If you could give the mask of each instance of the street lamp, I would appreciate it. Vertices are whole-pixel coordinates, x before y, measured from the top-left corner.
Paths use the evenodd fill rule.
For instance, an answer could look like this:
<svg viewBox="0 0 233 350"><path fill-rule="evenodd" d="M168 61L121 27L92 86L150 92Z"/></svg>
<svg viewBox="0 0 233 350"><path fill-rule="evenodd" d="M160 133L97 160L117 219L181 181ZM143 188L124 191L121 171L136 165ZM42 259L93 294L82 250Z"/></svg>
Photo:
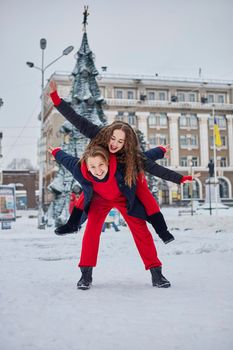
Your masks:
<svg viewBox="0 0 233 350"><path fill-rule="evenodd" d="M3 158L2 153L2 142L3 134L4 133L0 132L0 183L1 185L3 181L3 177L2 164L2 156Z"/></svg>
<svg viewBox="0 0 233 350"><path fill-rule="evenodd" d="M41 148L43 136L43 132L44 110L44 76L45 70L57 61L64 56L69 54L74 48L73 46L69 46L65 49L63 51L61 55L50 63L48 65L44 66L44 50L46 49L47 41L44 37L40 41L40 47L42 51L42 60L41 67L36 66L33 62L26 62L29 68L34 68L40 70L41 74L41 112L40 119L41 123L40 128L40 144L39 163L40 161L39 168L39 192L38 215L38 228L41 228L39 229L45 228L44 216L43 207L43 168L44 166L42 156L42 150Z"/></svg>
<svg viewBox="0 0 233 350"><path fill-rule="evenodd" d="M193 181L191 181L189 185L190 185L190 189L191 205L191 215L193 216L194 211L193 204ZM190 175L193 176L193 163L194 162L190 161Z"/></svg>
<svg viewBox="0 0 233 350"><path fill-rule="evenodd" d="M3 134L4 133L0 132L0 183L1 185L3 180L2 169L2 148L1 141L2 143ZM0 99L0 107L4 106L3 105L3 101L1 97Z"/></svg>

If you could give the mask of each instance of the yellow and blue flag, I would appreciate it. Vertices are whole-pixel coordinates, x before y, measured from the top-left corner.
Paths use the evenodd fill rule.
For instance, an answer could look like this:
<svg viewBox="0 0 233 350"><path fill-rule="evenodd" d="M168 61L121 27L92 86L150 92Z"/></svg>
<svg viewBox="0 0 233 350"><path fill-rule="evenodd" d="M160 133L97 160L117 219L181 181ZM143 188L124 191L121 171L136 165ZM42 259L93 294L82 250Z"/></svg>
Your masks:
<svg viewBox="0 0 233 350"><path fill-rule="evenodd" d="M222 143L220 135L219 127L217 121L217 120L214 116L214 139L215 139L214 141L216 146L218 147L222 146Z"/></svg>

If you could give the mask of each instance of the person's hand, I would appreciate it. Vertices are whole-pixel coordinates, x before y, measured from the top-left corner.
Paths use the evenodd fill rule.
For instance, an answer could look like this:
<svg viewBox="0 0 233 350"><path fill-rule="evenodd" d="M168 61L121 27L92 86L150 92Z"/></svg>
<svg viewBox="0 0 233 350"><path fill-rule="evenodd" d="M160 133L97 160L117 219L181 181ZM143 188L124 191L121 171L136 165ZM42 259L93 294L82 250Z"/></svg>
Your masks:
<svg viewBox="0 0 233 350"><path fill-rule="evenodd" d="M54 80L50 80L49 85L49 94L54 93L52 92L57 91L57 85L55 81Z"/></svg>
<svg viewBox="0 0 233 350"><path fill-rule="evenodd" d="M48 147L48 151L50 154L50 159L54 161L55 159L55 158L52 154L52 153L55 148L50 146Z"/></svg>
<svg viewBox="0 0 233 350"><path fill-rule="evenodd" d="M197 177L198 179L201 175L200 171L199 173L197 173L192 175L194 181Z"/></svg>
<svg viewBox="0 0 233 350"><path fill-rule="evenodd" d="M169 158L170 154L169 153L172 149L169 144L167 145L161 146L166 149L166 152L164 156L165 158Z"/></svg>
<svg viewBox="0 0 233 350"><path fill-rule="evenodd" d="M182 183L191 182L201 176L201 173L195 173L197 174L187 175L182 177L181 182Z"/></svg>
<svg viewBox="0 0 233 350"><path fill-rule="evenodd" d="M171 145L161 145L161 147L165 148L166 152L164 154L164 158L169 158L170 154L169 156L169 152L173 149L169 146Z"/></svg>
<svg viewBox="0 0 233 350"><path fill-rule="evenodd" d="M55 148L51 146L48 147L48 151L51 155L52 153Z"/></svg>

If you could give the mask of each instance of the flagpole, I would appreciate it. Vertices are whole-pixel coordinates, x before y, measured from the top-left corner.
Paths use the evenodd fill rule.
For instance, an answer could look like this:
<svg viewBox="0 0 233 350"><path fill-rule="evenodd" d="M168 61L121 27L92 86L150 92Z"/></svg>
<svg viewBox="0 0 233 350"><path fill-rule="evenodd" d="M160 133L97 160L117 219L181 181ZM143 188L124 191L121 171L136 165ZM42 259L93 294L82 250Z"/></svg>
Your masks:
<svg viewBox="0 0 233 350"><path fill-rule="evenodd" d="M215 108L214 104L212 107L213 123L213 144L214 162L214 179L215 197L215 210L217 216L217 161L216 150L215 133L214 119L215 117Z"/></svg>

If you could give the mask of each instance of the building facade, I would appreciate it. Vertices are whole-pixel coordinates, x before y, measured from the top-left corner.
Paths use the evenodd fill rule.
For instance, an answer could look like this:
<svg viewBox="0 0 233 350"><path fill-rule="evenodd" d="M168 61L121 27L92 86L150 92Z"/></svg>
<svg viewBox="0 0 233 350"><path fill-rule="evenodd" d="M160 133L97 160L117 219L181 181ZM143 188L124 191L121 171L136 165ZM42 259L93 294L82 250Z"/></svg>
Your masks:
<svg viewBox="0 0 233 350"><path fill-rule="evenodd" d="M2 174L3 178L3 185L15 184L17 209L33 209L37 208L38 203L37 202L36 194L38 191L38 171L32 170L3 170Z"/></svg>
<svg viewBox="0 0 233 350"><path fill-rule="evenodd" d="M219 126L222 143L221 147L217 148L217 160L216 164L217 176L219 182L220 196L225 203L233 203L233 195L232 191L233 177L233 82L197 79L183 79L154 76L109 74L104 71L98 78L98 83L106 103L103 107L108 123L118 120L126 121L133 127L143 132L148 148L169 144L172 149L168 158L161 160L161 164L185 175L195 172L201 172L201 176L192 184L186 184L179 186L160 180L159 185L159 203L169 204L179 201L189 201L191 197L202 202L205 197L205 181L209 177L208 164L213 157L213 148L214 140L213 133L214 115L217 120ZM61 136L58 131L59 127L64 120L53 107L51 101L47 98L45 107L46 111L44 123L44 136L45 148L50 144L56 146L61 143ZM57 81L59 94L64 98L69 98L72 80L69 74L54 73L53 78ZM55 165L45 156L45 189L47 183L47 179L51 180L56 169ZM45 199L50 200L49 194Z"/></svg>

